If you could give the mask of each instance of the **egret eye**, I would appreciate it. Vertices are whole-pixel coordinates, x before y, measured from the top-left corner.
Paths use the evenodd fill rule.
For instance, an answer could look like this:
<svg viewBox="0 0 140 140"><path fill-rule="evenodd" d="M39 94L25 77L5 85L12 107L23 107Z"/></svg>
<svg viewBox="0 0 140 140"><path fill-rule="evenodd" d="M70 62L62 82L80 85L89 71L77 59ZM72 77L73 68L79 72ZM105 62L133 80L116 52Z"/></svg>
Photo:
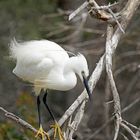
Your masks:
<svg viewBox="0 0 140 140"><path fill-rule="evenodd" d="M85 72L83 71L80 73L83 75L85 75Z"/></svg>

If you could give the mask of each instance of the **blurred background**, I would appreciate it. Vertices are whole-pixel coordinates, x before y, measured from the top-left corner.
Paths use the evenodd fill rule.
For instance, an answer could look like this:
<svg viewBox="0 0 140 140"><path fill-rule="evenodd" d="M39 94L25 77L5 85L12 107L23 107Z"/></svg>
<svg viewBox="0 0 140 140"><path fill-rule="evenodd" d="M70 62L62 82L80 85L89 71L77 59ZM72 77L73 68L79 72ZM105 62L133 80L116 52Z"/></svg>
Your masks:
<svg viewBox="0 0 140 140"><path fill-rule="evenodd" d="M90 70L90 74L93 71L97 63L104 52L105 46L106 23L95 19L83 12L71 21L68 21L68 15L81 4L83 3L83 0L0 0L0 105L9 111L14 113L31 124L36 128L38 128L38 118L37 113L36 98L32 91L32 87L31 85L20 80L14 75L13 76L12 71L15 66L15 62L9 59L9 44L11 39L15 38L20 41L25 41L37 39L47 39L56 42L69 51L76 53L83 53L87 58ZM140 17L140 10L137 10L125 34L120 42L113 60L113 70L116 83L120 96L122 109L135 102L133 106L122 114L125 119L130 122L139 127L140 125L140 72L139 68L140 56ZM112 122L104 129L98 133L97 130L106 122L107 122L112 115L113 111L113 103L107 103L112 100L112 98L108 81L106 74L104 71L94 91L92 98L92 102L88 103L86 107L85 114L79 128L76 132L74 137L76 140L93 139L98 140L111 139L114 133L114 126ZM79 81L76 87L72 90L66 93L58 91L50 91L48 98L48 103L58 120L66 110L74 101L82 91L83 89L82 83ZM30 140L35 139L33 133L8 120L4 117L2 112L0 112L0 140ZM49 126L52 122L48 112L47 113L43 105L42 108L42 113L45 131L49 129ZM101 6L110 2L114 2L114 0L97 0ZM113 10L121 9L127 1L125 0L120 0L120 4ZM120 133L119 140L123 139L123 137Z"/></svg>

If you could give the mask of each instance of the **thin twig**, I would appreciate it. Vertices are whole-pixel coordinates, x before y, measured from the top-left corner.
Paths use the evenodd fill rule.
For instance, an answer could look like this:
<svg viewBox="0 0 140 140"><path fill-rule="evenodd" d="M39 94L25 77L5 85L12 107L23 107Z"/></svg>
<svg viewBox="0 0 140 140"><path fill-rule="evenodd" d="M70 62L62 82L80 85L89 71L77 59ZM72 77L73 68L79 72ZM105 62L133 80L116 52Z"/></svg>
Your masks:
<svg viewBox="0 0 140 140"><path fill-rule="evenodd" d="M96 9L99 10L109 10L107 9L115 6L119 4L119 2L114 2L113 4L109 4L107 5L101 6L98 8Z"/></svg>
<svg viewBox="0 0 140 140"><path fill-rule="evenodd" d="M93 137L94 137L104 129L105 129L106 126L110 123L111 123L112 120L113 122L114 116L110 117L112 118L108 118L110 119L107 121L99 128L91 135L89 137L87 140L93 139ZM139 98L135 100L130 104L124 108L123 108L121 113L123 114L124 113L128 111L129 110L140 101L140 98Z"/></svg>
<svg viewBox="0 0 140 140"><path fill-rule="evenodd" d="M25 121L14 114L10 112L9 112L2 107L0 107L0 110L4 112L4 114L7 118L12 120L13 121L14 121L24 127L30 130L35 133L37 133L37 129L36 129L31 125Z"/></svg>
<svg viewBox="0 0 140 140"><path fill-rule="evenodd" d="M71 123L70 125L69 123L69 127L72 129L67 128L70 130L68 138L68 140L72 140L73 135L76 130L77 130L79 124L80 124L82 117L83 119L85 105L86 102L84 100L77 112L72 122Z"/></svg>
<svg viewBox="0 0 140 140"><path fill-rule="evenodd" d="M110 8L108 8L108 10L115 20L118 26L122 32L122 33L126 33L125 32L118 20L116 16Z"/></svg>
<svg viewBox="0 0 140 140"><path fill-rule="evenodd" d="M122 122L131 128L135 129L135 130L140 132L140 128L139 128L134 125L130 123L125 120L122 120Z"/></svg>
<svg viewBox="0 0 140 140"><path fill-rule="evenodd" d="M71 20L84 9L87 7L88 3L86 0L81 6L80 6L73 12L69 15L69 20Z"/></svg>
<svg viewBox="0 0 140 140"><path fill-rule="evenodd" d="M126 136L122 133L120 133L123 137L125 140L130 140L126 137L128 136Z"/></svg>
<svg viewBox="0 0 140 140"><path fill-rule="evenodd" d="M119 4L115 2L115 3L107 5L108 6L99 6L96 2L95 0L89 0L89 3L91 6L89 13L90 13L94 14L94 12L91 11L94 10L95 11L95 15L97 14L98 15L97 18L99 18L103 20L111 22L110 21L112 22L113 17L115 21L122 32L123 33L125 33L124 30L118 20L119 16L119 13L115 13L117 14L113 13L113 10L112 12L111 7L117 5L115 4ZM92 6L93 3L94 6ZM106 12L107 10L108 12L109 13Z"/></svg>
<svg viewBox="0 0 140 140"><path fill-rule="evenodd" d="M138 140L138 139L131 129L126 125L123 123L121 123L121 125L131 136L134 140Z"/></svg>
<svg viewBox="0 0 140 140"><path fill-rule="evenodd" d="M130 109L131 108L136 104L140 102L140 97L135 100L130 104L123 109L122 112L123 113Z"/></svg>

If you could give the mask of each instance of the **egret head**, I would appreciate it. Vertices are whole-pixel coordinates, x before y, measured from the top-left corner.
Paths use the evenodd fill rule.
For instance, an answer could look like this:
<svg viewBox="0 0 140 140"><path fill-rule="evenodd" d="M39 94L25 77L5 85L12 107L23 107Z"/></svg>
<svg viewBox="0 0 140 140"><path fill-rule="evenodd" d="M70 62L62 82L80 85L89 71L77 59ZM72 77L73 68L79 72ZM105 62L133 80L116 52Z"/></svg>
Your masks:
<svg viewBox="0 0 140 140"><path fill-rule="evenodd" d="M90 99L91 94L88 83L88 79L87 78L89 75L89 71L87 61L85 57L81 54L78 54L77 57L77 63L75 69L75 73L77 73L78 74L86 89L89 96Z"/></svg>
<svg viewBox="0 0 140 140"><path fill-rule="evenodd" d="M83 72L86 77L90 76L89 75L89 71L87 61L85 57L83 57L85 56L79 53L76 57L77 60L75 66L74 70L77 75L78 73L78 75L83 82Z"/></svg>

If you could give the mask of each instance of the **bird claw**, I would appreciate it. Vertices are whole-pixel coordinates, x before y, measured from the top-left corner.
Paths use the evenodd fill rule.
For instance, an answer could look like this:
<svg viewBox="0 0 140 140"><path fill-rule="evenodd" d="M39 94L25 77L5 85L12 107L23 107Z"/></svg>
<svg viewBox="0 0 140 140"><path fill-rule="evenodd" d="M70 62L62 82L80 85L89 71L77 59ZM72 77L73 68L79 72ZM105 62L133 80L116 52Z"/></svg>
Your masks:
<svg viewBox="0 0 140 140"><path fill-rule="evenodd" d="M42 126L42 124L37 132L36 136L34 137L41 137L42 140L46 140L47 137L47 140L50 140L50 138L48 134L43 130Z"/></svg>
<svg viewBox="0 0 140 140"><path fill-rule="evenodd" d="M59 140L64 140L63 133L61 130L61 129L58 123L56 121L54 125L50 125L52 126L50 127L54 129L54 136L53 136L55 140L58 134Z"/></svg>

